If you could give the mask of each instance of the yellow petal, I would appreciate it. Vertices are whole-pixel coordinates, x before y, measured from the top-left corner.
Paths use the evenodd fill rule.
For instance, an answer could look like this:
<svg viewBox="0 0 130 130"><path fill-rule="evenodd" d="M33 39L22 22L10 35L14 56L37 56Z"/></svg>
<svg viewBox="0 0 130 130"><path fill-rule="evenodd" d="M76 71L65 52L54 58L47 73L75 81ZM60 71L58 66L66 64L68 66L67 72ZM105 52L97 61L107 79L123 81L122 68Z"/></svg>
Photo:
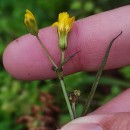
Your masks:
<svg viewBox="0 0 130 130"><path fill-rule="evenodd" d="M58 22L61 22L67 20L69 18L69 14L66 12L62 12L64 13L60 13L58 18Z"/></svg>
<svg viewBox="0 0 130 130"><path fill-rule="evenodd" d="M35 19L34 15L32 14L30 10L26 9L26 15L27 15L34 18Z"/></svg>

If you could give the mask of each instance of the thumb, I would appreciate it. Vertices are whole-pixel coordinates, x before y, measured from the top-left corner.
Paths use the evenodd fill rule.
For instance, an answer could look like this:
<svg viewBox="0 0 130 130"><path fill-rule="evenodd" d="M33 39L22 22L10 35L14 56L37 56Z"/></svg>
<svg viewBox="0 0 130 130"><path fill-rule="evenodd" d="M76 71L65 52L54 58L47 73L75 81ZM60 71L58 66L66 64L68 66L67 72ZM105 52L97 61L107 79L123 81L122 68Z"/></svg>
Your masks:
<svg viewBox="0 0 130 130"><path fill-rule="evenodd" d="M61 128L61 130L130 130L130 113L126 112L122 112L124 113L107 114L103 114L91 115L79 118L69 123Z"/></svg>
<svg viewBox="0 0 130 130"><path fill-rule="evenodd" d="M92 123L87 124L81 123L81 124L79 123L75 123L73 124L74 123L67 125L62 128L61 130L103 130L103 129L100 125Z"/></svg>

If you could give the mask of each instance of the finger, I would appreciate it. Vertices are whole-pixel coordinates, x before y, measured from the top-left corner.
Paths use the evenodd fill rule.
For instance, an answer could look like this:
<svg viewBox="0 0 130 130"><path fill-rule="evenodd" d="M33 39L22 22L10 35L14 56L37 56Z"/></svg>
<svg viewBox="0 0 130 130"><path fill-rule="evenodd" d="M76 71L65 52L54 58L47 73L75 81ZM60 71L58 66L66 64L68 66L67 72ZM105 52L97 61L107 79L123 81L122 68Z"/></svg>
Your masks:
<svg viewBox="0 0 130 130"><path fill-rule="evenodd" d="M130 19L129 15L130 9L130 5L125 7L120 8L110 11L106 12L93 16L77 21L74 25L69 35L69 39L68 48L66 52L66 56L72 55L74 53L78 51L82 51L64 66L64 74L68 74L83 70L96 70L98 69L108 45L113 38L119 34L122 29L123 35L118 38L115 42L112 48L107 62L106 69L111 69L121 67L126 65L130 65L130 59L129 61L130 53L130 45L129 43L130 39L129 34L130 36ZM30 35L26 35L12 42L6 49L3 56L3 62L6 69L11 75L19 79L33 80L38 79L43 79L55 77L55 73L51 69L52 65L51 64L45 55L41 47L38 43L37 39L33 36ZM56 28L49 27L44 29L40 30L39 36L48 49L50 53L56 64L60 64L61 54L57 46L58 38Z"/></svg>
<svg viewBox="0 0 130 130"><path fill-rule="evenodd" d="M61 130L129 130L130 128L130 113L117 113L115 114L103 114L91 115L84 117L79 118L69 123L61 128Z"/></svg>
<svg viewBox="0 0 130 130"><path fill-rule="evenodd" d="M128 89L122 93L118 96L112 99L112 100L100 107L96 110L93 112L91 113L94 114L101 114L108 113L106 114L110 113L125 112L130 112L130 100L129 102L130 98L130 89Z"/></svg>

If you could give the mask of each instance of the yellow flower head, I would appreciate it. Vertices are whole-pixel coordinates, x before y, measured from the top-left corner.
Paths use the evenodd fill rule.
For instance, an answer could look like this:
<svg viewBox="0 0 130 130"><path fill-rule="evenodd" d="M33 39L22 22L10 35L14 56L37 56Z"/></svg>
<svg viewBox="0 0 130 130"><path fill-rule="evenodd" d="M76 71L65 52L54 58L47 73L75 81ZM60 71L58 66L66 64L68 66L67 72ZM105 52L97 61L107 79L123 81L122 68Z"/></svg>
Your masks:
<svg viewBox="0 0 130 130"><path fill-rule="evenodd" d="M24 22L27 28L31 34L36 36L38 33L38 29L35 17L34 16L31 12L31 10L30 12L27 8L24 20Z"/></svg>
<svg viewBox="0 0 130 130"><path fill-rule="evenodd" d="M68 33L72 27L73 24L75 20L75 17L69 18L69 14L66 12L62 12L64 13L60 13L58 18L58 22L56 22L51 26L57 26L58 28L58 33L63 33L61 32Z"/></svg>
<svg viewBox="0 0 130 130"><path fill-rule="evenodd" d="M58 27L59 41L59 46L61 50L65 50L67 47L67 35L70 30L71 29L73 24L75 20L75 19L74 15L72 18L69 18L69 14L66 12L62 12L64 13L60 13L58 18L58 22L56 22L51 26L57 26Z"/></svg>

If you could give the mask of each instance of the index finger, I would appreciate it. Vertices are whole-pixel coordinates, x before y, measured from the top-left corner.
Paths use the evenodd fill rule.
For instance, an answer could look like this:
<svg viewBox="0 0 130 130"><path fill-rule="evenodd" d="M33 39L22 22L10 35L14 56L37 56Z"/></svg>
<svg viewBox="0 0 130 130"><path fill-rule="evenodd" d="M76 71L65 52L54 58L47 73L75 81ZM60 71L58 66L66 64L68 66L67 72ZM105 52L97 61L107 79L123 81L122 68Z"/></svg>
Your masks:
<svg viewBox="0 0 130 130"><path fill-rule="evenodd" d="M70 61L64 66L64 73L65 75L76 72L84 70L92 71L98 69L106 50L108 45L113 38L118 35L121 30L123 31L123 35L117 39L114 43L109 56L105 69L111 69L118 68L124 66L130 65L130 59L129 61L130 53L130 18L129 14L130 10L130 6L127 6L120 8L102 13L86 18L76 21L69 35L68 48L65 55L68 56L78 51L82 51L78 54ZM19 79L28 80L44 79L56 77L55 73L51 69L52 65L47 58L37 40L35 37L28 34L17 39L8 45L3 55L3 62L6 69L11 75ZM55 62L59 65L61 57L61 53L58 47L58 38L56 28L48 27L47 28L41 29L39 35L41 39L47 48Z"/></svg>

